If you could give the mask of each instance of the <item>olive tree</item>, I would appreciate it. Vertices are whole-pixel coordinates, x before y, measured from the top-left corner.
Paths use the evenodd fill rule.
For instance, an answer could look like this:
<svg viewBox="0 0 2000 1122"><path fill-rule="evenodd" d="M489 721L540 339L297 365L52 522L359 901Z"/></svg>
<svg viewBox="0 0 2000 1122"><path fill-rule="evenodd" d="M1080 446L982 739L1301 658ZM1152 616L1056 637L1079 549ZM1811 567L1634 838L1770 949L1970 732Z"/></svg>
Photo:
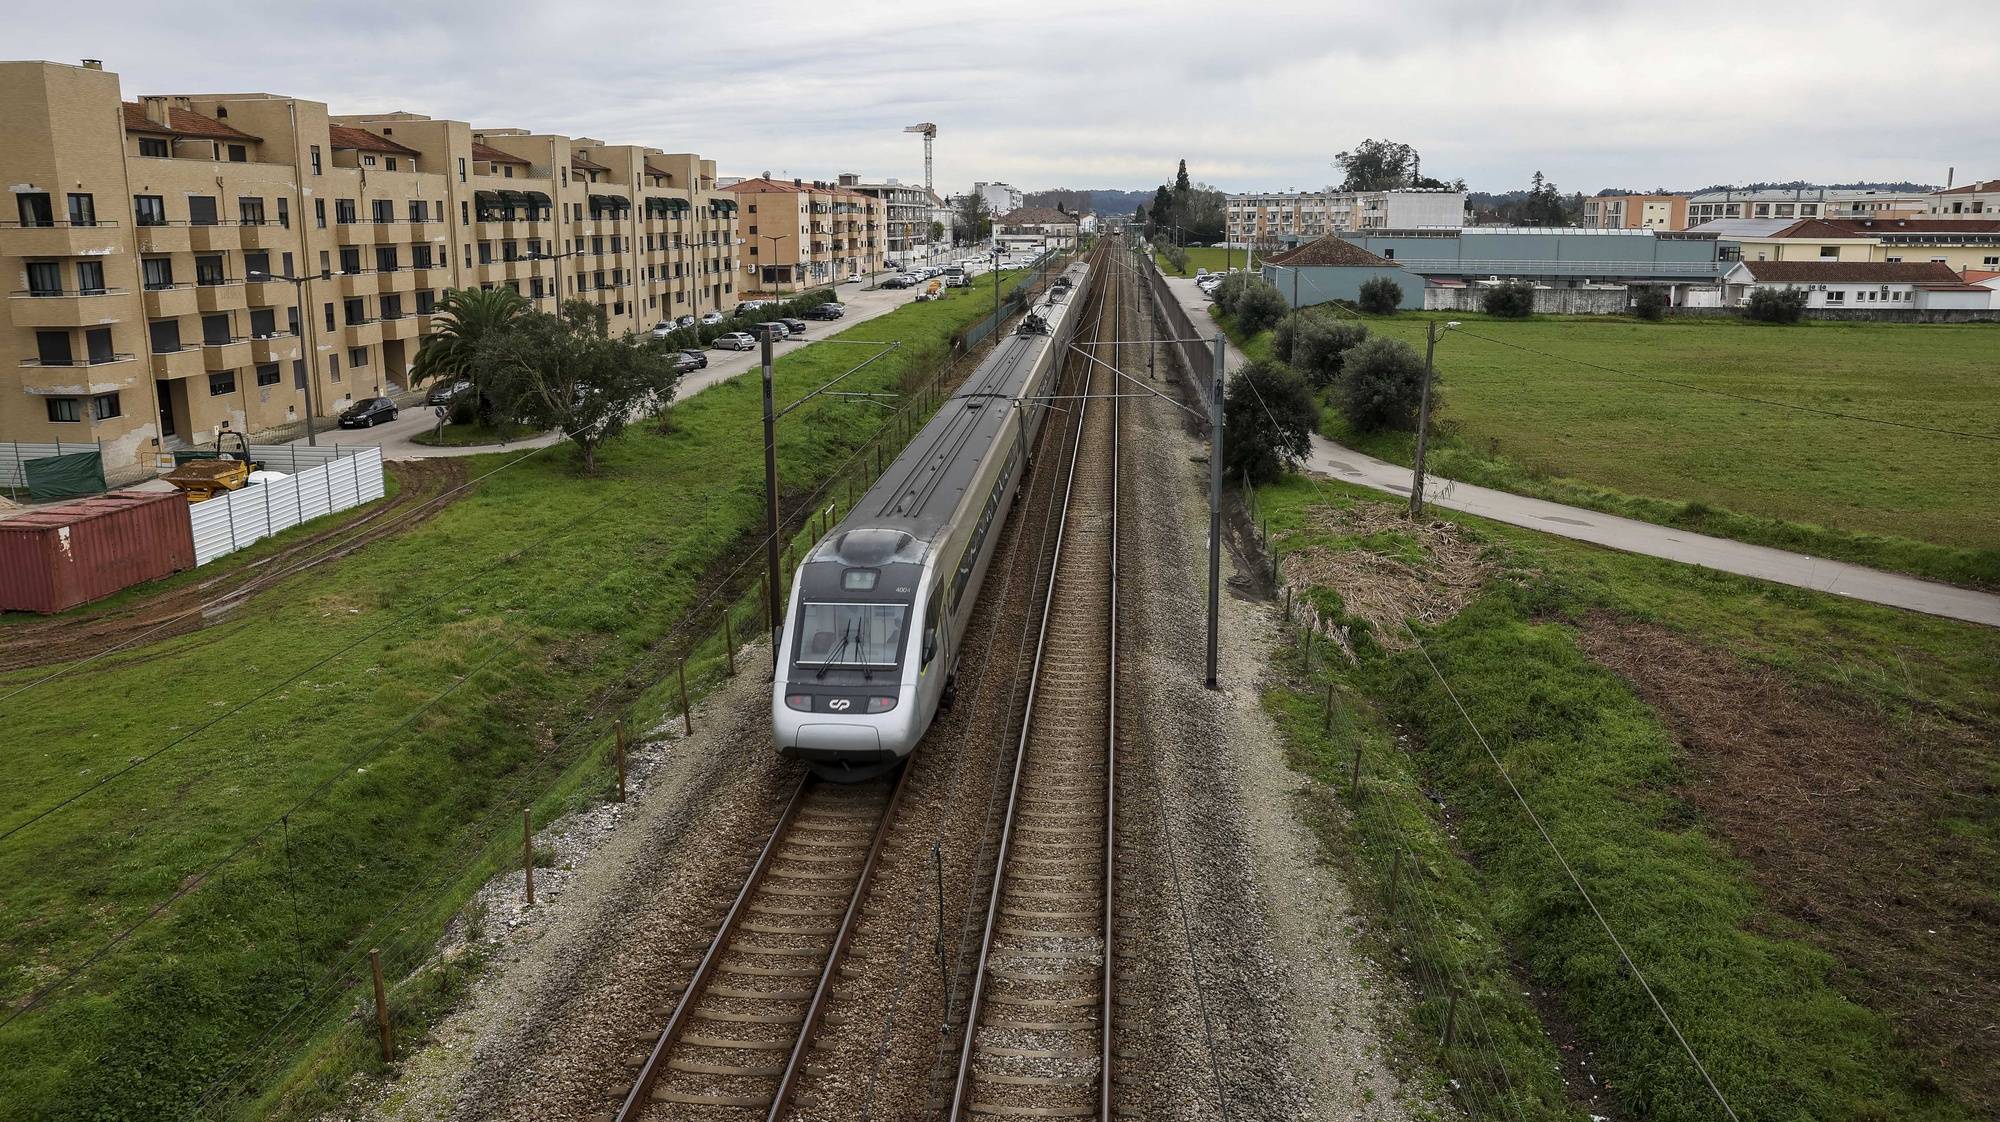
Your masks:
<svg viewBox="0 0 2000 1122"><path fill-rule="evenodd" d="M1402 305L1403 293L1401 286L1389 278L1377 276L1369 279L1360 286L1358 294L1358 304L1362 311L1372 314L1386 315L1395 313Z"/></svg>
<svg viewBox="0 0 2000 1122"><path fill-rule="evenodd" d="M1413 428L1420 402L1424 372L1423 358L1404 342L1376 335L1346 352L1335 388L1335 405L1351 427L1363 432ZM1432 407L1437 406L1435 382L1432 388Z"/></svg>
<svg viewBox="0 0 2000 1122"><path fill-rule="evenodd" d="M1232 480L1247 475L1251 483L1272 482L1307 456L1319 412L1312 393L1301 377L1278 362L1258 361L1246 364L1229 379L1224 402L1224 467Z"/></svg>

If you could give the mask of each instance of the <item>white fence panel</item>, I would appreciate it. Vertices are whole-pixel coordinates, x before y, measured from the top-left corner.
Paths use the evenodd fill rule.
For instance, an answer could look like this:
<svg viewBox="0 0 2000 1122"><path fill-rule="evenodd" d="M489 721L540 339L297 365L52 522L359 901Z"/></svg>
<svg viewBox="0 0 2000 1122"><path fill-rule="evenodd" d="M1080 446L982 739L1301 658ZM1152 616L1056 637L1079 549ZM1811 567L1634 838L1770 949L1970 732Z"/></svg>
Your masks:
<svg viewBox="0 0 2000 1122"><path fill-rule="evenodd" d="M380 448L341 449L337 457L330 448L320 459L320 465L282 479L223 494L190 508L198 566L265 538L328 513L351 508L386 494ZM290 449L279 447L287 456L275 463L253 447L253 458L264 458L267 469L282 471Z"/></svg>

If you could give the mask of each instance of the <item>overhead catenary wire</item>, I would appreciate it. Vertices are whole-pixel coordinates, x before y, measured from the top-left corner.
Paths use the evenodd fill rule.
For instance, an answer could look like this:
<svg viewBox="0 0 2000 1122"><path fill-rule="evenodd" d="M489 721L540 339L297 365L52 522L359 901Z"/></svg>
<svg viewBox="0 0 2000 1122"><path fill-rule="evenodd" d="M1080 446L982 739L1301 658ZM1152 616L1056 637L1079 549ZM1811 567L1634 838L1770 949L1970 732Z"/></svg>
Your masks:
<svg viewBox="0 0 2000 1122"><path fill-rule="evenodd" d="M1737 1122L1738 1116L1729 1101L1689 1043L1675 1020L1667 1010L1575 871L1568 858L1520 790L1503 762L1487 740L1430 654L1422 639L1407 621L1403 624L1426 664L1451 701L1468 729L1472 732L1514 798L1557 860L1565 875L1638 983L1713 1096L1733 1122Z"/></svg>

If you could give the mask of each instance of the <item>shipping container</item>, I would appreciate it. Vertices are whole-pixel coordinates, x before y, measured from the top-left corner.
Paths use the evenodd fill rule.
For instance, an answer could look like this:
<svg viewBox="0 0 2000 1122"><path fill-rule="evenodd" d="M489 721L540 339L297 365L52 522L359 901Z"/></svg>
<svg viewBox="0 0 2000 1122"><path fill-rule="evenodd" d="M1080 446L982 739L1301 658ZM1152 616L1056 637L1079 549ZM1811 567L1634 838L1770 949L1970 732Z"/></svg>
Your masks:
<svg viewBox="0 0 2000 1122"><path fill-rule="evenodd" d="M188 502L180 491L122 491L0 519L0 610L51 613L98 600L131 586L194 567L195 557Z"/></svg>

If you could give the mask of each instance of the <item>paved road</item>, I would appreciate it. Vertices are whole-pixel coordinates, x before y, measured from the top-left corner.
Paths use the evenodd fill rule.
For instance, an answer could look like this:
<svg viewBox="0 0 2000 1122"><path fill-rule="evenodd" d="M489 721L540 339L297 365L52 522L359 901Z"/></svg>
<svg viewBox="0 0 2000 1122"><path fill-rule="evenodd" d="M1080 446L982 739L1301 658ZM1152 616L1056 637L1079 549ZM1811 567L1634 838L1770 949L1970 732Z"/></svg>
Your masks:
<svg viewBox="0 0 2000 1122"><path fill-rule="evenodd" d="M502 449L501 445L465 447L434 447L415 443L413 437L431 431L437 423L432 407L417 405L404 409L395 421L367 429L342 430L334 427L331 418L321 423L330 427L319 434L319 445L381 446L386 460L404 460L476 454ZM836 291L848 313L839 321L810 321L807 336L779 342L774 351L780 356L812 342L817 337L881 316L910 302L917 290L879 289L866 291L861 284L841 284ZM758 351L709 350L709 366L683 376L675 400L684 400L707 388L757 367ZM510 442L503 448L525 450L552 444L561 437L551 432ZM981 254L965 254L966 259L983 259ZM939 266L951 263L940 255ZM303 437L289 443L304 445Z"/></svg>
<svg viewBox="0 0 2000 1122"><path fill-rule="evenodd" d="M1612 548L1959 620L2000 627L2000 596L1796 553L1742 543L1428 476L1424 498L1435 505ZM1412 470L1371 457L1315 435L1307 468L1324 476L1407 496L1412 484ZM1167 277L1168 286L1199 329L1209 323L1208 303L1191 281ZM1232 371L1243 360L1232 347L1227 360Z"/></svg>

